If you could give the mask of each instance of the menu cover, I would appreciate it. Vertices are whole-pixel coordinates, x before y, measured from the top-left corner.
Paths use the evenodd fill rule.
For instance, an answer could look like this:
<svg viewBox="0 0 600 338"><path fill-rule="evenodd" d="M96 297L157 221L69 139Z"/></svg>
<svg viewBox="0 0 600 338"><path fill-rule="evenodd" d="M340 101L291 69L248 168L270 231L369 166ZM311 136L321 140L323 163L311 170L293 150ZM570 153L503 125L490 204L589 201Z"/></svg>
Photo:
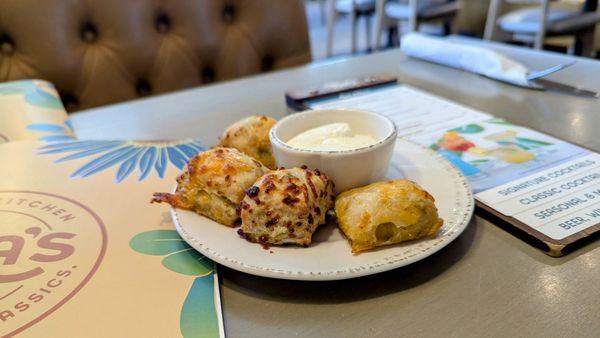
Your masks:
<svg viewBox="0 0 600 338"><path fill-rule="evenodd" d="M197 252L181 239L174 229L168 207L148 203L154 191L170 191L178 174L189 158L204 148L199 142L192 140L177 142L141 142L117 140L76 140L54 87L45 81L20 81L0 84L0 262L0 338L16 335L35 337L224 337L218 278L215 264Z"/></svg>
<svg viewBox="0 0 600 338"><path fill-rule="evenodd" d="M395 122L399 131L399 135L436 151L460 169L468 179L475 194L478 206L531 236L542 249L551 256L562 256L575 244L600 230L600 155L589 150L528 128L518 126L506 121L406 85L397 85L382 89L343 94L339 97L320 98L305 103L313 109L352 108L374 111L387 116Z"/></svg>

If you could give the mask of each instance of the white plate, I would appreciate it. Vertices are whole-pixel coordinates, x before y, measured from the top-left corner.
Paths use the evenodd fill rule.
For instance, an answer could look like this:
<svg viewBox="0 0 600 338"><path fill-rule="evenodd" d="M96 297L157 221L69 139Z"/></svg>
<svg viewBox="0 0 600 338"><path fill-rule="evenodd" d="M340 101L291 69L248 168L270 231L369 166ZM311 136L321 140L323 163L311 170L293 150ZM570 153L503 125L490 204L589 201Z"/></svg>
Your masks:
<svg viewBox="0 0 600 338"><path fill-rule="evenodd" d="M467 226L474 210L474 201L468 182L460 172L446 160L431 150L400 138L396 144L391 166L387 174L389 178L405 178L415 181L435 197L440 216L445 222L437 238L408 242L393 246L384 247L357 255L353 255L349 244L335 225L326 225L318 229L310 247L272 247L268 250L263 249L260 245L248 242L238 236L235 229L227 227L189 211L173 209L172 214L178 232L191 246L212 260L236 270L260 276L296 280L335 280L353 278L377 273L401 267L423 259L440 250L460 235Z"/></svg>

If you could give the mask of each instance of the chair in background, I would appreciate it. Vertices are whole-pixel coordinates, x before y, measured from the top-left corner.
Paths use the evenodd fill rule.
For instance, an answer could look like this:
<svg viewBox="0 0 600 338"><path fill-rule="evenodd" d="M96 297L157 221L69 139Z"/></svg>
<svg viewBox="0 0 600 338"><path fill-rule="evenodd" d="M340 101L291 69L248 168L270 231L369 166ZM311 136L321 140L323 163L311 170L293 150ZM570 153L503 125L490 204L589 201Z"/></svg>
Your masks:
<svg viewBox="0 0 600 338"><path fill-rule="evenodd" d="M327 0L307 0L307 2L314 2L318 4L319 5L320 19L323 24L326 24L327 20L326 9L327 9L326 6Z"/></svg>
<svg viewBox="0 0 600 338"><path fill-rule="evenodd" d="M380 45L382 33L385 28L396 26L400 23L404 22L408 23L409 31L416 31L421 23L431 23L438 22L442 24L444 35L452 33L454 29L454 22L457 14L461 7L460 1L452 0L405 0L401 1L377 0L375 13L376 21L376 29L375 44L377 48Z"/></svg>
<svg viewBox="0 0 600 338"><path fill-rule="evenodd" d="M109 0L97 1L75 0L0 0L0 82L31 78L48 80L56 86L68 111L73 111L201 85L271 70L284 68L310 62L311 55L304 3L300 0L162 0L158 1L136 0Z"/></svg>
<svg viewBox="0 0 600 338"><path fill-rule="evenodd" d="M340 15L349 15L352 33L351 36L351 49L352 53L356 53L357 49L357 37L358 21L361 17L365 19L365 31L367 39L367 50L371 51L371 17L374 13L375 7L375 0L327 0L327 37L326 56L328 57L332 55L333 50L334 30L335 22Z"/></svg>
<svg viewBox="0 0 600 338"><path fill-rule="evenodd" d="M596 24L600 21L600 14L596 13L598 5L598 0L578 0L558 1L554 4L550 4L550 0L491 0L490 3L484 36L488 40L498 40L499 33L508 34L509 39L532 46L536 49L542 49L547 37L566 36L572 36L576 44L569 50L574 54L586 56L591 56L594 50L594 37ZM523 8L500 15L504 2L530 5Z"/></svg>

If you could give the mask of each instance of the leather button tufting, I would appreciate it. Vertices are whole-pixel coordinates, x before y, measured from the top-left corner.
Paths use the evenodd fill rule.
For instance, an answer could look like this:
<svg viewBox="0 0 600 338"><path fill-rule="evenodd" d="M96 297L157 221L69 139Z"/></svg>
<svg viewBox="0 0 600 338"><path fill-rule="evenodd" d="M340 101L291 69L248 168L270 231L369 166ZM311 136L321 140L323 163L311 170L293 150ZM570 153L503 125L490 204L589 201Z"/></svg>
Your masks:
<svg viewBox="0 0 600 338"><path fill-rule="evenodd" d="M150 94L152 90L150 83L146 80L145 79L141 79L139 80L138 80L135 86L137 94L140 96L146 96Z"/></svg>
<svg viewBox="0 0 600 338"><path fill-rule="evenodd" d="M92 23L88 22L85 22L81 27L80 36L83 41L90 43L96 41L98 37L98 31L96 27Z"/></svg>
<svg viewBox="0 0 600 338"><path fill-rule="evenodd" d="M202 83L207 83L214 82L215 80L215 71L210 67L205 67L201 70L201 74L200 75Z"/></svg>
<svg viewBox="0 0 600 338"><path fill-rule="evenodd" d="M161 13L157 16L155 24L156 29L159 33L163 34L168 32L171 26L171 21L167 15L163 13Z"/></svg>
<svg viewBox="0 0 600 338"><path fill-rule="evenodd" d="M261 71L267 71L272 69L274 61L272 57L268 56L265 56L261 61Z"/></svg>
<svg viewBox="0 0 600 338"><path fill-rule="evenodd" d="M0 0L0 82L11 81L27 77L39 78L52 82L60 93L69 113L84 109L152 96L201 85L210 86L220 81L258 74L263 69L276 69L310 62L310 48L303 0L46 0ZM0 116L0 130L4 124Z"/></svg>
<svg viewBox="0 0 600 338"><path fill-rule="evenodd" d="M67 110L68 111L72 111L76 109L79 104L79 103L76 97L71 94L67 93L60 93L60 96L64 105Z"/></svg>
<svg viewBox="0 0 600 338"><path fill-rule="evenodd" d="M9 37L5 35L1 35L0 38L0 53L7 55L12 55L14 52L15 48L14 41Z"/></svg>
<svg viewBox="0 0 600 338"><path fill-rule="evenodd" d="M228 3L224 6L222 15L223 19L224 22L230 24L233 22L235 12L233 4L229 3Z"/></svg>

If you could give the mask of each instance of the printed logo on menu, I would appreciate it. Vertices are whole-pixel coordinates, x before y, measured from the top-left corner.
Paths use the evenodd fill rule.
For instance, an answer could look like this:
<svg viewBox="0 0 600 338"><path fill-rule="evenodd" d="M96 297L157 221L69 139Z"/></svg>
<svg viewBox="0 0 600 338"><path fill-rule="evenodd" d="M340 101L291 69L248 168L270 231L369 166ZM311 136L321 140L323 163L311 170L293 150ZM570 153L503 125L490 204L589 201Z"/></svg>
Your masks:
<svg viewBox="0 0 600 338"><path fill-rule="evenodd" d="M72 199L48 193L20 191L0 191L0 261L0 336L11 336L28 328L51 314L79 292L92 277L103 259L107 243L106 230L100 218L88 207Z"/></svg>

